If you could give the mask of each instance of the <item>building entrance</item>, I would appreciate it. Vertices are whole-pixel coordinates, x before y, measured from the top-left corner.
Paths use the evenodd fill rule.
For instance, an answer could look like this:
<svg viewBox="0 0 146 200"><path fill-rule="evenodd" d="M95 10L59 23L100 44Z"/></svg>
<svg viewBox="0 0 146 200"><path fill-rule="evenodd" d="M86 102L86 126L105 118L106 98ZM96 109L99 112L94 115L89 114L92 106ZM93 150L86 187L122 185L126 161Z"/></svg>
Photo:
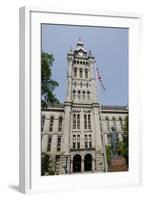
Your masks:
<svg viewBox="0 0 146 200"><path fill-rule="evenodd" d="M73 159L73 172L81 172L81 156L78 154L74 156Z"/></svg>
<svg viewBox="0 0 146 200"><path fill-rule="evenodd" d="M87 171L92 171L92 155L90 154L86 154L84 160L84 170Z"/></svg>

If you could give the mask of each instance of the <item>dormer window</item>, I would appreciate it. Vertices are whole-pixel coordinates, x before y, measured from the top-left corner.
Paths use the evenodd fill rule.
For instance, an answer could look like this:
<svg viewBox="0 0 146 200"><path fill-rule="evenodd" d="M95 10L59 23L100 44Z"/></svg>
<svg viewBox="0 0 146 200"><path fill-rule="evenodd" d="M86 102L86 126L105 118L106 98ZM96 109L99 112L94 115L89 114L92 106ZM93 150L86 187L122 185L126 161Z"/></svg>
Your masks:
<svg viewBox="0 0 146 200"><path fill-rule="evenodd" d="M74 77L77 77L77 68L74 68Z"/></svg>

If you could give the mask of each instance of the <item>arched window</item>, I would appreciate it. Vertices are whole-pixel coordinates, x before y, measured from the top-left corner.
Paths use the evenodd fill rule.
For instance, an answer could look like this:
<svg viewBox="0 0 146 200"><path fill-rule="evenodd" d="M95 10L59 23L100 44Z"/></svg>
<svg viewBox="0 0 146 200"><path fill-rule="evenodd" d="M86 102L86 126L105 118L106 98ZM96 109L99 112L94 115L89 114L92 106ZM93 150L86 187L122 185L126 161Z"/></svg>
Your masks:
<svg viewBox="0 0 146 200"><path fill-rule="evenodd" d="M90 93L91 92L87 91L87 95L88 101L90 98Z"/></svg>
<svg viewBox="0 0 146 200"><path fill-rule="evenodd" d="M58 131L59 132L63 131L62 130L62 125L63 119L64 118L60 117L59 118Z"/></svg>
<svg viewBox="0 0 146 200"><path fill-rule="evenodd" d="M80 64L82 64L82 61L80 61Z"/></svg>
<svg viewBox="0 0 146 200"><path fill-rule="evenodd" d="M53 130L54 120L54 116L51 116L50 121L50 126L49 131L52 132Z"/></svg>
<svg viewBox="0 0 146 200"><path fill-rule="evenodd" d="M77 68L74 68L74 77L77 77Z"/></svg>
<svg viewBox="0 0 146 200"><path fill-rule="evenodd" d="M91 129L91 117L89 113L88 118L88 129Z"/></svg>
<svg viewBox="0 0 146 200"><path fill-rule="evenodd" d="M84 114L84 129L87 129L87 116L88 115Z"/></svg>
<svg viewBox="0 0 146 200"><path fill-rule="evenodd" d="M88 144L87 135L85 135L85 149L87 149L88 148Z"/></svg>
<svg viewBox="0 0 146 200"><path fill-rule="evenodd" d="M82 81L80 84L80 85L82 89L82 84L83 86Z"/></svg>
<svg viewBox="0 0 146 200"><path fill-rule="evenodd" d="M85 65L85 61L83 61L83 65Z"/></svg>
<svg viewBox="0 0 146 200"><path fill-rule="evenodd" d="M82 78L83 73L82 72L82 68L80 68L80 78Z"/></svg>
<svg viewBox="0 0 146 200"><path fill-rule="evenodd" d="M80 129L80 115L78 113L77 118L77 129Z"/></svg>
<svg viewBox="0 0 146 200"><path fill-rule="evenodd" d="M73 99L75 99L76 95L76 91L74 89L73 91Z"/></svg>
<svg viewBox="0 0 146 200"><path fill-rule="evenodd" d="M85 91L83 91L83 99L85 99Z"/></svg>
<svg viewBox="0 0 146 200"><path fill-rule="evenodd" d="M76 129L76 114L73 114L73 129Z"/></svg>
<svg viewBox="0 0 146 200"><path fill-rule="evenodd" d="M78 91L78 99L80 99L80 91Z"/></svg>
<svg viewBox="0 0 146 200"><path fill-rule="evenodd" d="M85 78L88 78L88 69L85 69Z"/></svg>
<svg viewBox="0 0 146 200"><path fill-rule="evenodd" d="M76 147L76 135L73 135L73 149L77 148Z"/></svg>
<svg viewBox="0 0 146 200"><path fill-rule="evenodd" d="M76 64L76 60L74 60L74 64Z"/></svg>
<svg viewBox="0 0 146 200"><path fill-rule="evenodd" d="M92 138L90 134L89 137L89 148L92 148Z"/></svg>
<svg viewBox="0 0 146 200"><path fill-rule="evenodd" d="M79 61L77 59L77 64L79 64Z"/></svg>
<svg viewBox="0 0 146 200"><path fill-rule="evenodd" d="M77 149L80 149L80 135L77 135Z"/></svg>

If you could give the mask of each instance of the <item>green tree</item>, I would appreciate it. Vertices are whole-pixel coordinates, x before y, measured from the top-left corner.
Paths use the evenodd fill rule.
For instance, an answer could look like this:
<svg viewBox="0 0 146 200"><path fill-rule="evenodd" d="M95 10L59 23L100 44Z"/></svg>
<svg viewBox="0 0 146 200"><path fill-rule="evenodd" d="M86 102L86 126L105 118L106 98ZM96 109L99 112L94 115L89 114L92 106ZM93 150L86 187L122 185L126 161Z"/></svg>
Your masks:
<svg viewBox="0 0 146 200"><path fill-rule="evenodd" d="M129 148L128 142L129 144L128 139L129 141L128 136L128 115L125 120L124 129L123 139L119 144L118 150L119 154L125 157L127 165L128 165L128 162L129 158L128 160L129 155L128 146Z"/></svg>
<svg viewBox="0 0 146 200"><path fill-rule="evenodd" d="M53 93L54 89L59 86L58 85L57 81L51 79L52 73L52 67L54 59L52 54L47 54L49 53L42 52L41 55L41 107L42 109L47 108L47 106L48 104L59 103L59 101Z"/></svg>
<svg viewBox="0 0 146 200"><path fill-rule="evenodd" d="M42 176L47 175L54 175L55 173L55 171L53 167L53 163L52 162L47 154L43 153L41 157L41 174Z"/></svg>

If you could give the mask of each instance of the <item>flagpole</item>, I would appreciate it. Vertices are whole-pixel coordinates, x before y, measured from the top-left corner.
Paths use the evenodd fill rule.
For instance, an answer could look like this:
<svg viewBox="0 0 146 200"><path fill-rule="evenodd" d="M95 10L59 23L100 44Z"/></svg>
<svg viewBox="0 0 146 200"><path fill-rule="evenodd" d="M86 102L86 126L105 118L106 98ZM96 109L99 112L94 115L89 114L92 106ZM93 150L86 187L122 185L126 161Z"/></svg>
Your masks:
<svg viewBox="0 0 146 200"><path fill-rule="evenodd" d="M106 150L105 143L105 139L103 131L103 125L102 112L100 100L100 88L99 90L100 86L99 88L100 84L98 87L99 79L97 81L97 76L96 78L96 82L98 94L97 93L99 105L99 116L100 126L101 134L102 142L102 146L104 158L104 171L107 172L108 170L107 161ZM105 89L102 83L103 90L104 89L105 91Z"/></svg>

